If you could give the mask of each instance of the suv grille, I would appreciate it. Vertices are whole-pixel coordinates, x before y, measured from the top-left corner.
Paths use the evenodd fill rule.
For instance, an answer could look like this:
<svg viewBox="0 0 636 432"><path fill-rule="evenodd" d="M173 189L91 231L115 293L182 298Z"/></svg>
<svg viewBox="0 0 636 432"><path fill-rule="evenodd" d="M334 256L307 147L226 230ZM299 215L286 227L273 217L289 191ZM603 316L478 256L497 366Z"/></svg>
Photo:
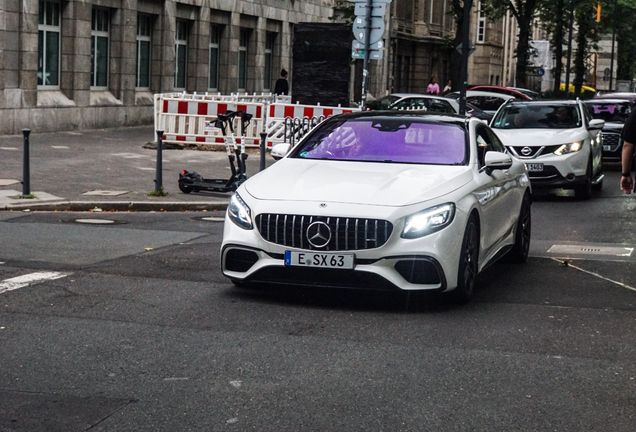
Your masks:
<svg viewBox="0 0 636 432"><path fill-rule="evenodd" d="M528 159L535 158L541 155L545 155L550 154L557 150L562 145L552 145L550 146L510 146L508 147L512 152L515 156L521 159ZM531 151L526 154L524 154L522 150L527 147Z"/></svg>
<svg viewBox="0 0 636 432"><path fill-rule="evenodd" d="M611 151L615 151L618 147L620 143L620 134L616 133L602 132L602 139L603 145L610 145L611 147Z"/></svg>
<svg viewBox="0 0 636 432"><path fill-rule="evenodd" d="M312 250L335 251L363 250L381 247L385 244L392 232L394 226L386 220L371 219L279 214L260 214L255 218L258 231L266 241L285 246L296 248ZM329 233L324 226L322 235L329 238L328 243L321 247L317 247L309 242L307 234L308 227L315 222L322 222L329 227Z"/></svg>

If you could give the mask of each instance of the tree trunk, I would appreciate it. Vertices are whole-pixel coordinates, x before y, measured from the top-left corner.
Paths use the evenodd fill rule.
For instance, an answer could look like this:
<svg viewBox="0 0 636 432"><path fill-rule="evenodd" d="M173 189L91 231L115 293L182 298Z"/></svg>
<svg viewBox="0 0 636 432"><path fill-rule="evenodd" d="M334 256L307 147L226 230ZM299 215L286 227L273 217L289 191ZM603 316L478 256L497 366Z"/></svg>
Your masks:
<svg viewBox="0 0 636 432"><path fill-rule="evenodd" d="M552 42L554 46L555 62L555 66L553 72L554 82L553 91L556 92L560 91L561 80L561 76L563 69L563 53L564 21L564 16L565 12L563 0L557 0L555 11L556 15L555 30L552 38Z"/></svg>
<svg viewBox="0 0 636 432"><path fill-rule="evenodd" d="M516 87L526 88L526 74L528 66L528 55L530 35L528 23L524 25L519 21L519 29L517 49L516 48L517 61L515 74L516 82Z"/></svg>

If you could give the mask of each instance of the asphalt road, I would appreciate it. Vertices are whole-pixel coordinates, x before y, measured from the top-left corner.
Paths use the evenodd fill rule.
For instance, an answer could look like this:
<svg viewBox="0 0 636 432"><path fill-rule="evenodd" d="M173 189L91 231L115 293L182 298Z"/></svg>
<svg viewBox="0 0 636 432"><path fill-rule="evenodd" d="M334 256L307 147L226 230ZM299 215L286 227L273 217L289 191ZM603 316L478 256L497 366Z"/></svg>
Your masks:
<svg viewBox="0 0 636 432"><path fill-rule="evenodd" d="M0 293L0 431L611 431L636 431L636 337L636 275L634 254L619 253L636 245L634 214L636 200L618 192L618 172L608 172L604 191L589 201L577 201L567 193L535 195L531 257L525 265L497 263L479 276L477 298L467 306L454 306L438 298L415 299L407 295L328 290L271 289L256 291L236 289L219 272L219 248L223 222L203 220L219 213L44 213L2 212L0 216L0 290L17 287L6 280L39 272L56 272L57 277ZM109 219L117 223L109 225L79 224L76 219Z"/></svg>

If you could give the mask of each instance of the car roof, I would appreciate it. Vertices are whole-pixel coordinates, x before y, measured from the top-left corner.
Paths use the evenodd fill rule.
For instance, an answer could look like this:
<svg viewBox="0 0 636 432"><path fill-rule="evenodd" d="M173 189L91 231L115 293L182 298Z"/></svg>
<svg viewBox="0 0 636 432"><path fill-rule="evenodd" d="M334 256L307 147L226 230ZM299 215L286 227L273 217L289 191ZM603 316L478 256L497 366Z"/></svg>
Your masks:
<svg viewBox="0 0 636 432"><path fill-rule="evenodd" d="M479 96L494 97L498 97L504 99L514 99L515 97L511 95L507 94L491 92L486 91L474 90L467 90L466 95L469 96ZM459 94L459 92L454 92L451 94Z"/></svg>
<svg viewBox="0 0 636 432"><path fill-rule="evenodd" d="M626 92L614 92L612 93L608 93L595 96L594 99L607 99L611 98L620 99L631 99L636 100L636 93Z"/></svg>
<svg viewBox="0 0 636 432"><path fill-rule="evenodd" d="M635 101L630 99L618 98L594 98L587 100L583 101L583 103L588 104L595 104L620 103L626 103L635 104Z"/></svg>
<svg viewBox="0 0 636 432"><path fill-rule="evenodd" d="M407 111L385 110L378 110L374 111L365 111L342 114L335 116L329 118L338 118L354 119L363 118L382 118L397 117L417 119L427 120L435 122L448 123L463 127L471 118L455 114L439 113L429 113L425 111Z"/></svg>
<svg viewBox="0 0 636 432"><path fill-rule="evenodd" d="M482 85L471 87L470 91L485 91L492 90L492 93L502 94L509 95L520 98L524 100L530 99L528 95L525 94L514 89L503 87L498 86Z"/></svg>

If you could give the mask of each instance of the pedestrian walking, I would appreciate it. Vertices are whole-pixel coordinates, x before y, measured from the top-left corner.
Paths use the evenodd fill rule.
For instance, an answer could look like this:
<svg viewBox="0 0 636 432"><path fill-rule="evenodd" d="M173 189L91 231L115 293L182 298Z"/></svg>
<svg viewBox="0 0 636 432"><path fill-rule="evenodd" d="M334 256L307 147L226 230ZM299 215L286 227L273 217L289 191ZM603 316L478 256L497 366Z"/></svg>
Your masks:
<svg viewBox="0 0 636 432"><path fill-rule="evenodd" d="M282 69L280 78L276 81L274 93L278 95L288 95L289 91L289 85L287 80L288 72L284 69Z"/></svg>
<svg viewBox="0 0 636 432"><path fill-rule="evenodd" d="M636 109L629 116L622 130L621 139L624 140L622 154L622 175L620 185L621 189L627 194L631 194L634 189L634 180L632 176L634 168L634 152L636 148Z"/></svg>
<svg viewBox="0 0 636 432"><path fill-rule="evenodd" d="M439 86L436 82L435 76L432 76L429 83L427 87L427 93L433 95L438 95L440 91Z"/></svg>
<svg viewBox="0 0 636 432"><path fill-rule="evenodd" d="M449 79L446 85L443 90L443 94L445 94L451 91L452 89L451 83L453 83Z"/></svg>

